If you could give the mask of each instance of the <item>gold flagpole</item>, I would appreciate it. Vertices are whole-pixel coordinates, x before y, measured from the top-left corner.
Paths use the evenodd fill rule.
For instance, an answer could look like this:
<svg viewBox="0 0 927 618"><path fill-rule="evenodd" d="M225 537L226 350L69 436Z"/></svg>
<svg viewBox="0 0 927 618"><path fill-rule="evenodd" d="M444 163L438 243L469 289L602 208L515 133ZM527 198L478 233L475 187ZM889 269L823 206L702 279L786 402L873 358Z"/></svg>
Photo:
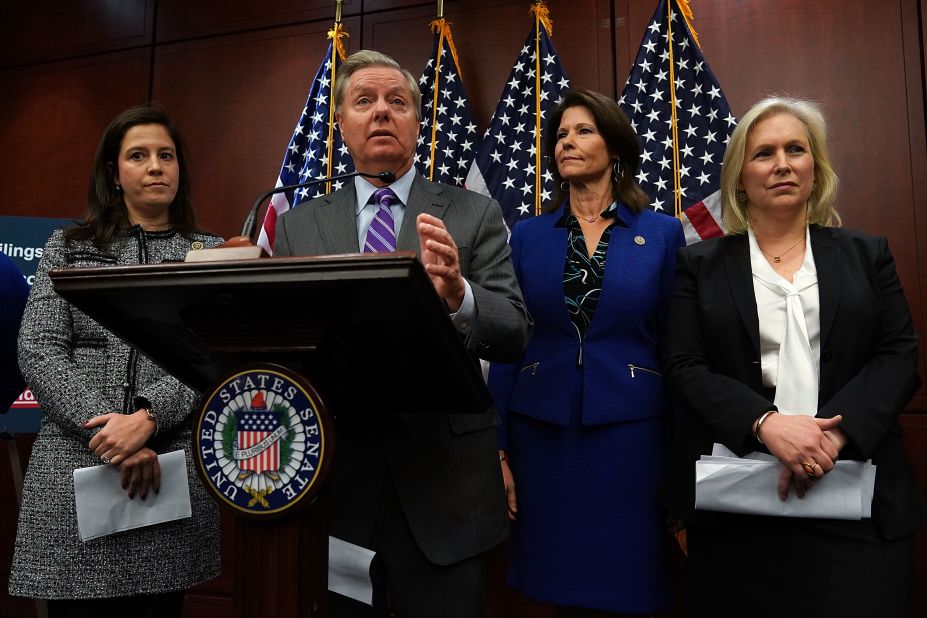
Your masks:
<svg viewBox="0 0 927 618"><path fill-rule="evenodd" d="M671 125L673 157L674 189L674 213L677 218L683 220L678 134L678 128L676 110L675 73L673 46L672 13L674 3L682 16L696 45L700 47L698 36L692 23L694 16L688 0L667 0L667 35L669 59L669 71L670 103L672 124Z"/></svg>
<svg viewBox="0 0 927 618"><path fill-rule="evenodd" d="M435 165L435 157L437 137L437 123L440 73L442 60L441 51L446 43L451 54L453 63L457 67L458 75L461 79L458 55L450 28L450 24L444 17L443 0L437 0L437 15L435 20L431 22L430 27L434 33L439 34L438 49L434 72L431 130L429 177L432 181Z"/></svg>
<svg viewBox="0 0 927 618"><path fill-rule="evenodd" d="M333 97L334 93L337 69L337 58L344 59L345 53L342 38L349 35L343 30L342 19L342 8L343 0L336 0L335 18L333 28L327 34L328 38L332 40L332 50L329 69L330 93L327 144L327 159L326 176L332 176L333 158L333 150L335 119L335 109ZM331 193L331 182L326 182L326 193Z"/></svg>
<svg viewBox="0 0 927 618"><path fill-rule="evenodd" d="M431 22L430 27L433 32L439 35L437 55L435 61L433 84L432 116L431 123L430 157L429 159L428 176L429 180L433 180L434 176L436 143L439 85L442 56L441 51L443 49L444 41L447 31L447 25L443 15L443 0L437 0L437 15L435 20Z"/></svg>
<svg viewBox="0 0 927 618"><path fill-rule="evenodd" d="M541 99L540 95L542 87L541 66L540 34L542 26L546 28L549 36L552 36L552 22L549 16L549 10L544 0L539 0L531 6L531 11L535 16L536 27L535 32L535 104L535 215L540 215L542 208L541 200L543 183L542 174L542 166L541 137L542 132L541 109Z"/></svg>
<svg viewBox="0 0 927 618"><path fill-rule="evenodd" d="M668 47L669 81L671 121L673 160L674 200L674 214L677 218L682 219L681 197L681 183L679 166L678 123L676 111L675 76L672 22L674 0L668 0L667 5L667 41Z"/></svg>

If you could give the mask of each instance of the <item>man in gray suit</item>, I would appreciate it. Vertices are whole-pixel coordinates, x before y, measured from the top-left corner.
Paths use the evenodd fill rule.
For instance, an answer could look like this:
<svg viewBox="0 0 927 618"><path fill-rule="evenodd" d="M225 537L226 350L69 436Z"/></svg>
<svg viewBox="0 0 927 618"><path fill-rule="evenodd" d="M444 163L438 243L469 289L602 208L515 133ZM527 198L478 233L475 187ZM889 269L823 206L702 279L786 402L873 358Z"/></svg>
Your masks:
<svg viewBox="0 0 927 618"><path fill-rule="evenodd" d="M276 256L337 254L369 250L415 250L472 357L511 362L520 357L531 327L512 267L500 205L495 200L464 190L431 182L417 175L412 165L418 132L421 95L414 77L387 55L363 50L348 57L338 73L333 96L338 126L357 170L375 173L390 171L396 173L386 204L381 198L382 181L357 178L342 189L285 213L278 219L274 252ZM338 440L331 482L331 535L377 551L370 573L375 587L373 609L330 593L329 615L386 615L386 595L399 616L475 617L485 615L485 553L507 535L506 504L494 429L499 420L493 410L480 410L473 414L415 414L377 415L367 411L343 411L337 422Z"/></svg>

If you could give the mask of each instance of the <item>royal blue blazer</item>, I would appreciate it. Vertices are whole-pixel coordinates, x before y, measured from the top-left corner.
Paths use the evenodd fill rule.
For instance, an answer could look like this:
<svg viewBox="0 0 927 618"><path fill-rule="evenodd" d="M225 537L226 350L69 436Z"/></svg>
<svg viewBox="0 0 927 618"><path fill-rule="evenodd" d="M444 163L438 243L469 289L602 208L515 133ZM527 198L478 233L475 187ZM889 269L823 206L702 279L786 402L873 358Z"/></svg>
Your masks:
<svg viewBox="0 0 927 618"><path fill-rule="evenodd" d="M647 210L636 213L619 203L618 218L611 231L602 291L584 341L580 342L564 301L563 278L569 230L557 224L568 206L564 204L558 210L519 222L513 229L510 241L514 266L527 308L534 318L534 331L520 364L492 364L488 386L503 422L499 432L499 448L507 448L507 423L510 412L561 425L569 425L574 374L580 362L583 368L582 421L585 426L615 423L663 415L668 407L660 366L659 338L674 282L677 250L686 244L679 220Z"/></svg>

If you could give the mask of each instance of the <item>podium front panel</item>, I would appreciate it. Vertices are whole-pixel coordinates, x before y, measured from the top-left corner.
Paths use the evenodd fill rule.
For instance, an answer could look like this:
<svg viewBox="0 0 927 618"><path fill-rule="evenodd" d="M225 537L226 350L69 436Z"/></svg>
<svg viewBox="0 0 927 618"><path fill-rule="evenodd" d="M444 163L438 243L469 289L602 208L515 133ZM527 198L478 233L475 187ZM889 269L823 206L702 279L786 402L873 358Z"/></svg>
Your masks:
<svg viewBox="0 0 927 618"><path fill-rule="evenodd" d="M200 393L222 375L240 366L256 362L282 363L313 379L335 410L378 408L386 412L483 412L491 403L477 363L470 357L420 262L410 253L397 253L213 262L54 270L51 274L56 292Z"/></svg>

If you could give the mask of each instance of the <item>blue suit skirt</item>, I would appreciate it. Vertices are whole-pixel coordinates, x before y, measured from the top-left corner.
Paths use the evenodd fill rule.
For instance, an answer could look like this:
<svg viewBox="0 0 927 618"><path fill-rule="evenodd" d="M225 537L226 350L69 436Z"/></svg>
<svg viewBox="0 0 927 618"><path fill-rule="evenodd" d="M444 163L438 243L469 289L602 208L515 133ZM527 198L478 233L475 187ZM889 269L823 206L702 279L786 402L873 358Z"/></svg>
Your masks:
<svg viewBox="0 0 927 618"><path fill-rule="evenodd" d="M518 510L510 541L509 585L534 599L562 606L587 608L626 613L645 613L661 611L670 605L670 585L667 562L670 536L665 530L665 517L654 499L670 432L664 415L623 423L592 426L582 426L582 368L577 368L574 378L571 423L567 426L552 424L512 412L509 417L509 455L515 482Z"/></svg>

